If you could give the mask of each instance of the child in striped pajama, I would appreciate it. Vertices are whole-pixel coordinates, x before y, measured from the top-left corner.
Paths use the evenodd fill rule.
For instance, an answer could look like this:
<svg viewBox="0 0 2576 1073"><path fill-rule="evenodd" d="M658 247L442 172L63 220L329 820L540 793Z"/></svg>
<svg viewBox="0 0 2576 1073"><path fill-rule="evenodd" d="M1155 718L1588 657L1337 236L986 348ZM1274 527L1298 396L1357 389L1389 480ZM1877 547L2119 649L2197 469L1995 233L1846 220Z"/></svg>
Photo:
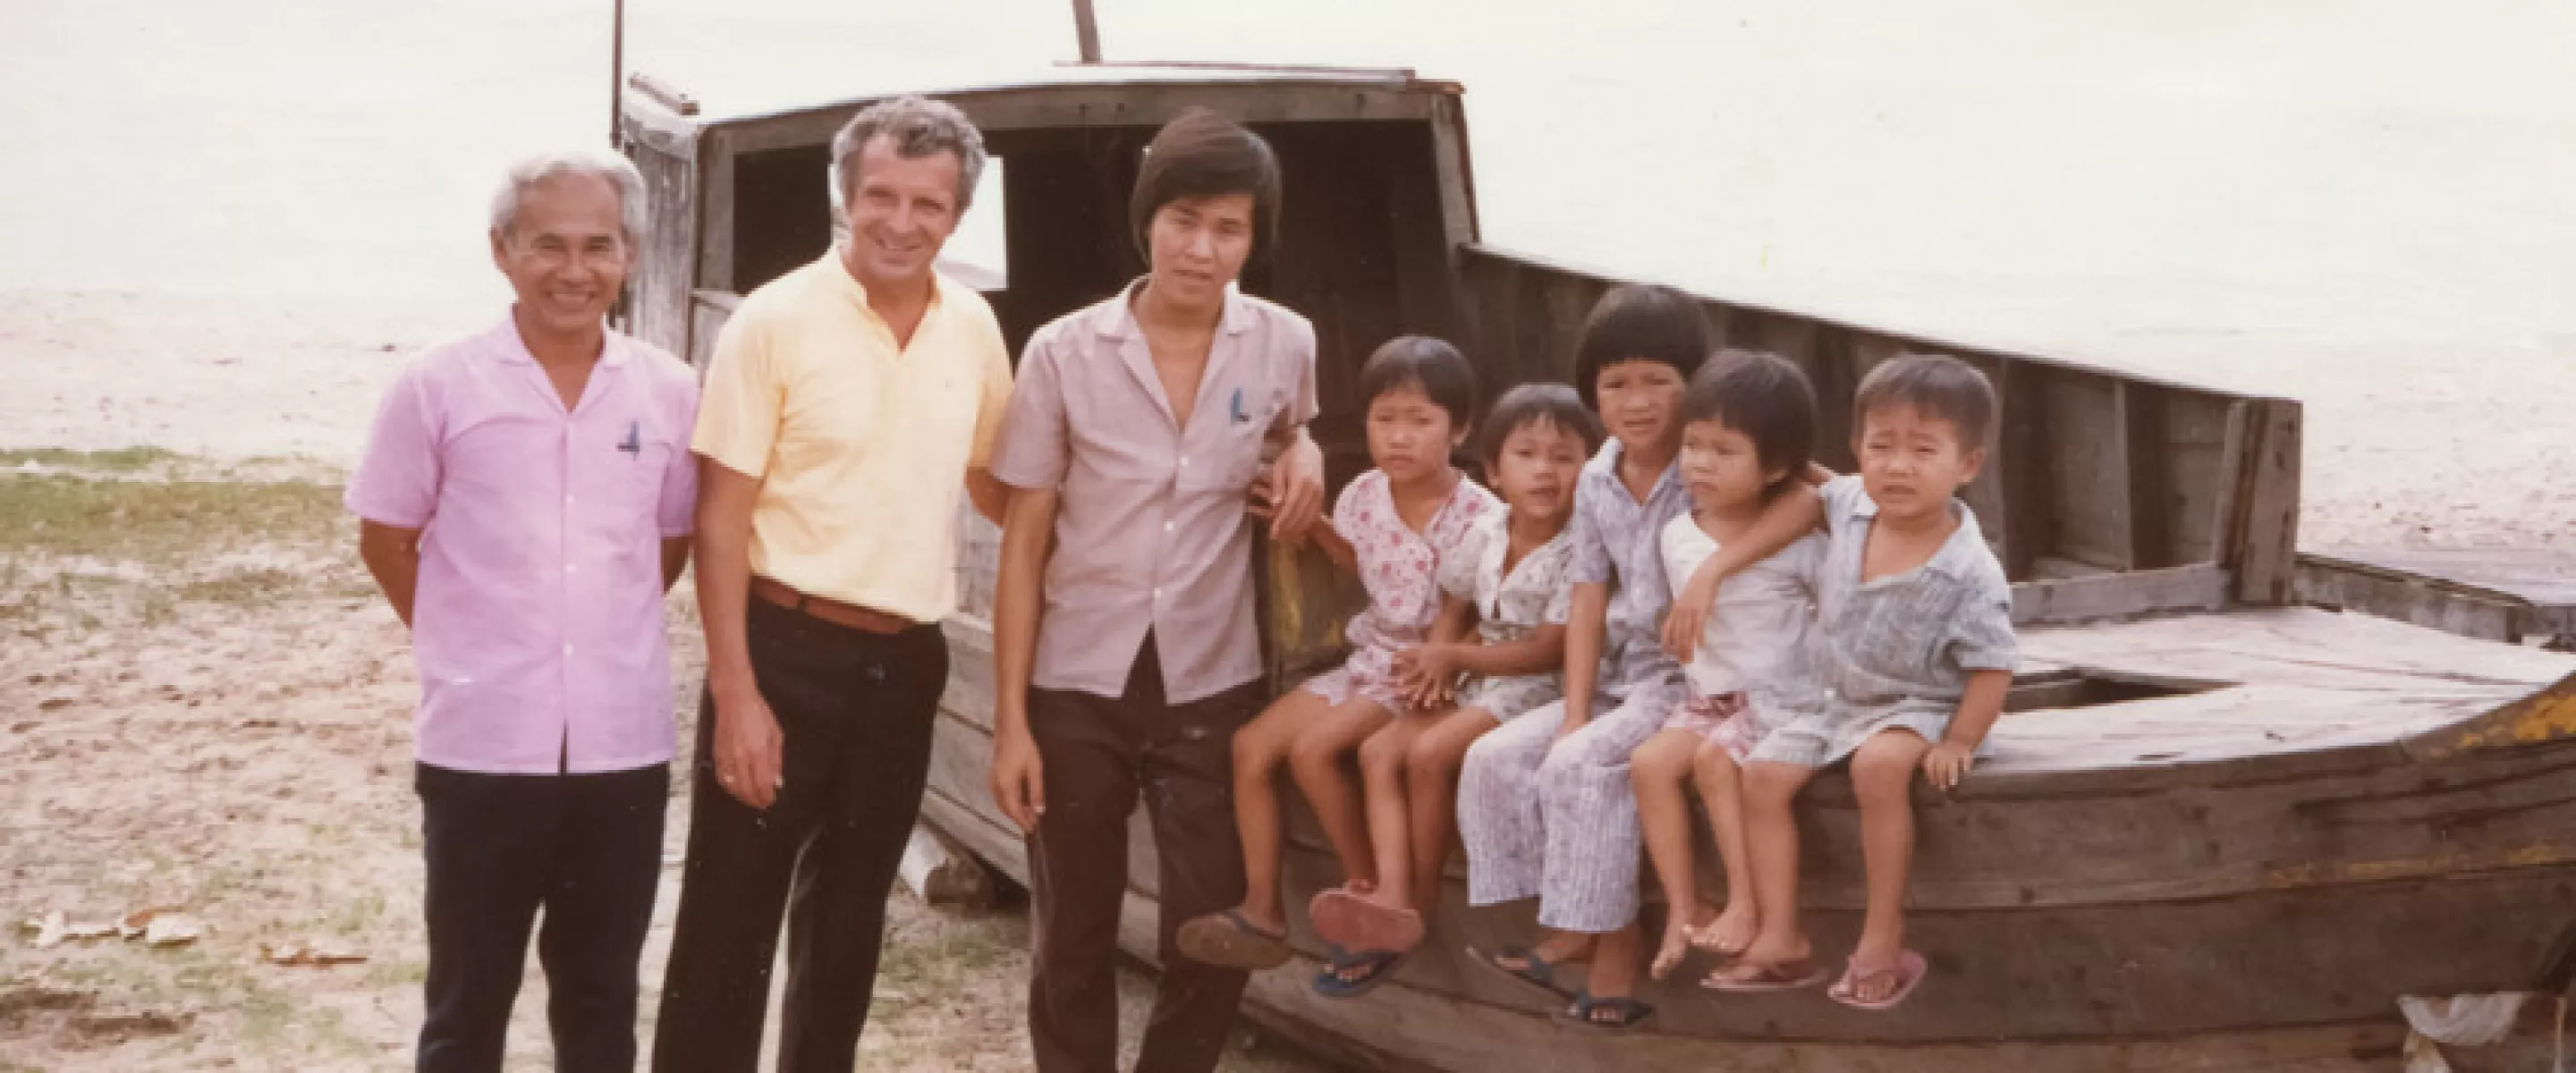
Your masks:
<svg viewBox="0 0 2576 1073"><path fill-rule="evenodd" d="M1687 693L1679 663L1662 646L1661 627L1670 599L1657 538L1667 523L1689 511L1689 499L1675 467L1682 434L1679 405L1685 383L1709 351L1704 316L1693 301L1666 288L1626 286L1608 292L1588 317L1576 354L1576 389L1600 414L1612 437L1579 477L1571 532L1575 546L1563 700L1484 735L1468 752L1459 787L1459 826L1469 860L1469 903L1478 907L1537 896L1544 937L1537 945L1470 953L1474 962L1570 1004L1563 1013L1570 1025L1613 1031L1635 1027L1653 1011L1632 997L1642 950L1636 928L1641 833L1627 765L1631 752L1664 724ZM1784 546L1815 525L1814 496L1802 486L1772 504L1746 539L1719 552L1721 576ZM1589 959L1593 967L1580 991L1558 980L1559 965Z"/></svg>

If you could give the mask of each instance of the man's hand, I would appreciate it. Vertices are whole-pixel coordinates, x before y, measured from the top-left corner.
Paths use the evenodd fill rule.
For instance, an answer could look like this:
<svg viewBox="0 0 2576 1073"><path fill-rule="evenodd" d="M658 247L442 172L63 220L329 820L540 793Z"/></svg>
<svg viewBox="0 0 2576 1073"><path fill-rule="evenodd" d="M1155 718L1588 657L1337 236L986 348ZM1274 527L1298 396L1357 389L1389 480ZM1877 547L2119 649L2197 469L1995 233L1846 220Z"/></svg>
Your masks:
<svg viewBox="0 0 2576 1073"><path fill-rule="evenodd" d="M719 785L739 801L756 810L764 810L774 803L783 784L783 736L773 712L755 689L743 689L731 694L717 693L714 737L715 769Z"/></svg>
<svg viewBox="0 0 2576 1073"><path fill-rule="evenodd" d="M1695 569L1683 589L1674 599L1665 619L1662 640L1664 648L1678 660L1687 663L1693 658L1696 646L1703 636L1708 617L1712 609L1721 579L1715 568L1716 556L1712 556Z"/></svg>
<svg viewBox="0 0 2576 1073"><path fill-rule="evenodd" d="M995 734L988 782L990 791L998 807L1025 831L1032 834L1045 810L1042 761L1032 737L1021 720L1017 725L1000 730Z"/></svg>
<svg viewBox="0 0 2576 1073"><path fill-rule="evenodd" d="M1253 486L1253 515L1269 519L1272 538L1293 547L1302 543L1320 517L1323 498L1323 461L1320 449L1302 430L1295 441L1275 460L1265 467Z"/></svg>
<svg viewBox="0 0 2576 1073"><path fill-rule="evenodd" d="M1929 783L1945 792L1956 788L1973 766L1973 747L1948 741L1944 741L1933 746L1924 756L1922 767Z"/></svg>

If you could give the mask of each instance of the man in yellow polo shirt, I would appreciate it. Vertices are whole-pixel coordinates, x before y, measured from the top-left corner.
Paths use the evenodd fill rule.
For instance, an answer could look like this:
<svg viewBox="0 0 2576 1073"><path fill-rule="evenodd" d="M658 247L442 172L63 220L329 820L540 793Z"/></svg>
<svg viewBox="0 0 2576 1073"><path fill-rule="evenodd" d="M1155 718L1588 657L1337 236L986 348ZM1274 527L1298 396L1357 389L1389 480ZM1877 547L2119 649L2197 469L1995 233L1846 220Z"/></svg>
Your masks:
<svg viewBox="0 0 2576 1073"><path fill-rule="evenodd" d="M947 651L937 623L955 608L954 525L961 489L987 517L998 517L1002 495L985 468L1010 389L1009 353L992 311L978 293L934 272L934 260L967 206L986 158L979 132L951 105L905 97L862 110L834 139L833 159L848 235L824 257L751 292L724 327L707 373L692 447L702 458L697 521L698 590L708 651L684 880L660 1013L653 1068L680 1073L749 1070L756 1064L782 908L791 914L780 1068L850 1070L878 966L886 898L922 794L936 709L947 675Z"/></svg>

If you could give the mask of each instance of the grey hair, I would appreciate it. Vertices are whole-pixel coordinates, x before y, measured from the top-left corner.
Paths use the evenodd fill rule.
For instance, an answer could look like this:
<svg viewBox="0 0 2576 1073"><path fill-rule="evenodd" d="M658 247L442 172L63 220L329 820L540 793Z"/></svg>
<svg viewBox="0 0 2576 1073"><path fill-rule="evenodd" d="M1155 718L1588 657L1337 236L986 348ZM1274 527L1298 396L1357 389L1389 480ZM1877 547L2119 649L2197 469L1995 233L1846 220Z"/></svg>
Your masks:
<svg viewBox="0 0 2576 1073"><path fill-rule="evenodd" d="M837 133L832 142L833 178L832 192L836 206L846 208L850 186L857 179L858 159L869 141L880 134L889 137L898 156L909 160L945 151L956 155L960 162L956 210L961 216L969 206L988 158L980 132L959 108L947 103L911 94L879 102L859 112Z"/></svg>
<svg viewBox="0 0 2576 1073"><path fill-rule="evenodd" d="M560 176L587 176L607 181L618 192L620 221L628 247L638 246L647 226L644 181L635 166L623 156L597 151L579 150L541 154L520 160L509 168L505 179L492 200L490 227L492 236L506 238L514 224L526 192L538 184Z"/></svg>

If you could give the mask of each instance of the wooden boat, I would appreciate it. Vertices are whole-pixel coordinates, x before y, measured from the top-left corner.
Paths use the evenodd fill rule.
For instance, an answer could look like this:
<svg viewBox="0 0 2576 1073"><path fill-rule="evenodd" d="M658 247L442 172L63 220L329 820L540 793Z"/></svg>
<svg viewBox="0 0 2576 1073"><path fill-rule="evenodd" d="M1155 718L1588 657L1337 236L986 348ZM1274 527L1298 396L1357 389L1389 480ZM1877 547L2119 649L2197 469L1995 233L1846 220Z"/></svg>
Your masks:
<svg viewBox="0 0 2576 1073"><path fill-rule="evenodd" d="M1955 795L1923 790L1910 934L1934 965L1930 983L1898 1012L1862 1015L1809 994L1724 998L1679 984L1647 989L1662 1011L1646 1032L1608 1038L1554 1028L1542 1007L1462 966L1461 948L1527 936L1530 909L1465 911L1454 879L1426 950L1368 999L1333 1003L1308 991L1318 945L1298 919L1299 962L1256 978L1247 1011L1314 1046L1373 1069L2334 1069L2398 1064L2401 997L2566 989L2576 902L2576 657L2299 603L2300 404L1709 298L1708 322L1726 342L1771 348L1803 364L1824 401L1826 463L1847 468L1852 389L1870 365L1898 352L1937 349L1977 363L2005 401L1994 463L1966 493L2012 577L2027 657L1989 762ZM1142 269L1126 233L1126 198L1145 140L1184 106L1202 105L1252 124L1276 145L1289 179L1283 246L1245 285L1311 316L1319 332L1320 435L1336 485L1365 465L1354 373L1373 345L1396 332L1430 332L1460 342L1491 389L1568 374L1573 332L1613 277L1495 248L1480 240L1461 87L1397 70L1078 66L1023 82L940 94L978 121L1001 164L999 203L1007 265L959 273L986 291L1015 347L1047 319L1108 294ZM866 99L717 117L658 89L625 97L623 139L648 179L655 226L627 311L632 330L699 361L740 294L828 248L827 140ZM954 665L924 817L941 832L1012 877L1025 876L1022 841L986 797L994 532L978 520L964 527L966 609L946 624ZM1354 593L1310 559L1269 548L1263 616L1275 682L1290 682L1330 661ZM1813 928L1825 953L1847 948L1861 903L1854 805L1847 783L1827 777L1803 804ZM1133 841L1124 946L1152 962L1156 870L1142 826ZM1339 878L1310 826L1291 848L1291 901ZM2525 1033L2485 1055L2530 1061L2548 1042Z"/></svg>

